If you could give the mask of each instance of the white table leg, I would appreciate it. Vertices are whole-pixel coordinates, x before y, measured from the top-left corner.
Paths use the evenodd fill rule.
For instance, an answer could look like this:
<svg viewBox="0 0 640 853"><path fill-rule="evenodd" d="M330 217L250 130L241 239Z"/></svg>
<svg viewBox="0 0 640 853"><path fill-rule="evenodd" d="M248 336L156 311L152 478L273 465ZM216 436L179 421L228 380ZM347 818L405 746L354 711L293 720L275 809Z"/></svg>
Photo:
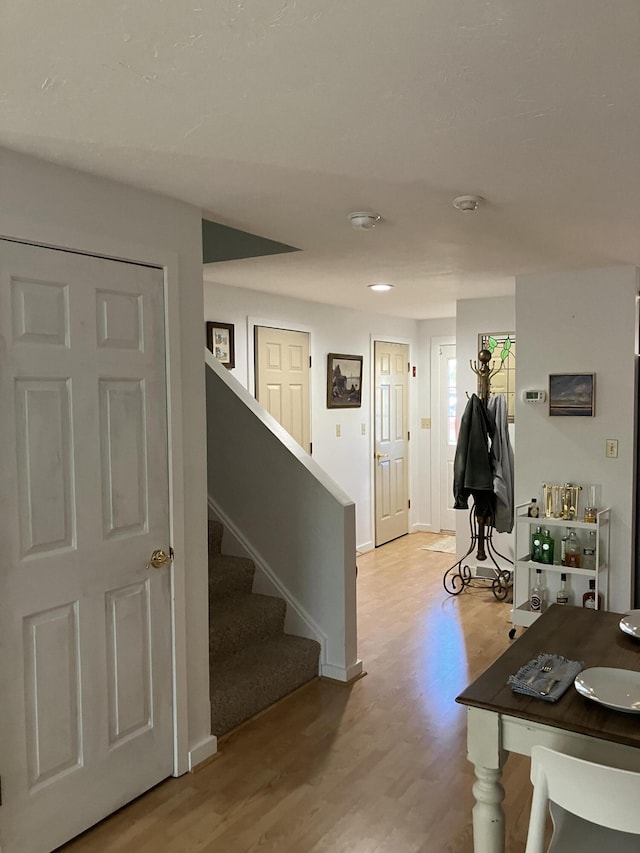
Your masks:
<svg viewBox="0 0 640 853"><path fill-rule="evenodd" d="M505 794L504 789L500 782L501 776L501 769L491 769L475 764L476 781L472 788L476 803L472 811L473 819L473 829L474 853L504 853L505 837L505 819L503 810L501 805Z"/></svg>
<svg viewBox="0 0 640 853"><path fill-rule="evenodd" d="M504 797L504 789L500 781L504 764L508 754L502 749L500 716L495 713L477 708L469 707L467 721L467 758L474 764L476 780L473 786L473 792L476 802L473 811L473 827L474 853L505 853L505 820L502 804Z"/></svg>

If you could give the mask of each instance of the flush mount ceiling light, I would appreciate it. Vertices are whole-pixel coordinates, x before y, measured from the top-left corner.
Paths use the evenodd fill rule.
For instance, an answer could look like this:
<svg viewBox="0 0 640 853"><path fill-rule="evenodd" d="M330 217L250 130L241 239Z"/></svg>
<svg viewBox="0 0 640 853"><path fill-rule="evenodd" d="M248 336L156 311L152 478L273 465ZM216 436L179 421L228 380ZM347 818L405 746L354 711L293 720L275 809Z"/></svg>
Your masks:
<svg viewBox="0 0 640 853"><path fill-rule="evenodd" d="M348 218L354 230L362 230L366 231L375 228L376 224L381 218L379 214L368 212L353 212L348 215Z"/></svg>
<svg viewBox="0 0 640 853"><path fill-rule="evenodd" d="M464 195L454 199L452 203L456 209L466 212L472 212L477 210L479 206L484 200L482 197L473 195Z"/></svg>
<svg viewBox="0 0 640 853"><path fill-rule="evenodd" d="M378 292L388 291L393 289L393 285L386 283L376 283L368 285L369 289Z"/></svg>

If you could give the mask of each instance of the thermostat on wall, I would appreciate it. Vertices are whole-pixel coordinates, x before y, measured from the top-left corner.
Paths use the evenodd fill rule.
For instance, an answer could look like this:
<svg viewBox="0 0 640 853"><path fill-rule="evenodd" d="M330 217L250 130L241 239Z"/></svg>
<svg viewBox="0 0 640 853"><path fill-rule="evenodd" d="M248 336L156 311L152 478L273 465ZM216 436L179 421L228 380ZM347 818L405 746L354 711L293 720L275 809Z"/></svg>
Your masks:
<svg viewBox="0 0 640 853"><path fill-rule="evenodd" d="M523 390L522 395L522 401L526 403L544 403L547 395L545 390Z"/></svg>

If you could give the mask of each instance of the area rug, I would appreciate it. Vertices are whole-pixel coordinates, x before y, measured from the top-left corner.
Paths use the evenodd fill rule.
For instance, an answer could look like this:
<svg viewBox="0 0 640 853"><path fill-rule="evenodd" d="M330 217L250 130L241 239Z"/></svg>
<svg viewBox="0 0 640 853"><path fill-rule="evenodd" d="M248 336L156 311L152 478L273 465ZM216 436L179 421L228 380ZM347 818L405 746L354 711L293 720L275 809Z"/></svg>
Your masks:
<svg viewBox="0 0 640 853"><path fill-rule="evenodd" d="M435 540L430 544L422 549L427 550L441 552L452 554L456 554L456 537L453 535L443 535Z"/></svg>

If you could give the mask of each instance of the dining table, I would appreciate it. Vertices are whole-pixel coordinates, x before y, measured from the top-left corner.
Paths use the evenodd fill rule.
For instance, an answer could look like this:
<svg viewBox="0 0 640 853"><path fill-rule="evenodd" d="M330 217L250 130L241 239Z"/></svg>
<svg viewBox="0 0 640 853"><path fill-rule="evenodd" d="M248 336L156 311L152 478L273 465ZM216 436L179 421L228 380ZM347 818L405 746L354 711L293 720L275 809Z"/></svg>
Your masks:
<svg viewBox="0 0 640 853"><path fill-rule="evenodd" d="M554 604L517 638L502 655L455 699L467 707L467 758L474 766L476 778L473 787L475 802L472 815L474 853L505 853L505 817L502 804L505 793L501 780L503 767L511 752L530 756L532 747L539 744L580 758L635 771L640 771L640 708L627 712L604 705L579 693L572 684L555 703L514 692L507 680L526 663L543 655L560 655L572 661L580 661L584 668L605 667L640 672L640 639L620 630L621 614L599 610Z"/></svg>

